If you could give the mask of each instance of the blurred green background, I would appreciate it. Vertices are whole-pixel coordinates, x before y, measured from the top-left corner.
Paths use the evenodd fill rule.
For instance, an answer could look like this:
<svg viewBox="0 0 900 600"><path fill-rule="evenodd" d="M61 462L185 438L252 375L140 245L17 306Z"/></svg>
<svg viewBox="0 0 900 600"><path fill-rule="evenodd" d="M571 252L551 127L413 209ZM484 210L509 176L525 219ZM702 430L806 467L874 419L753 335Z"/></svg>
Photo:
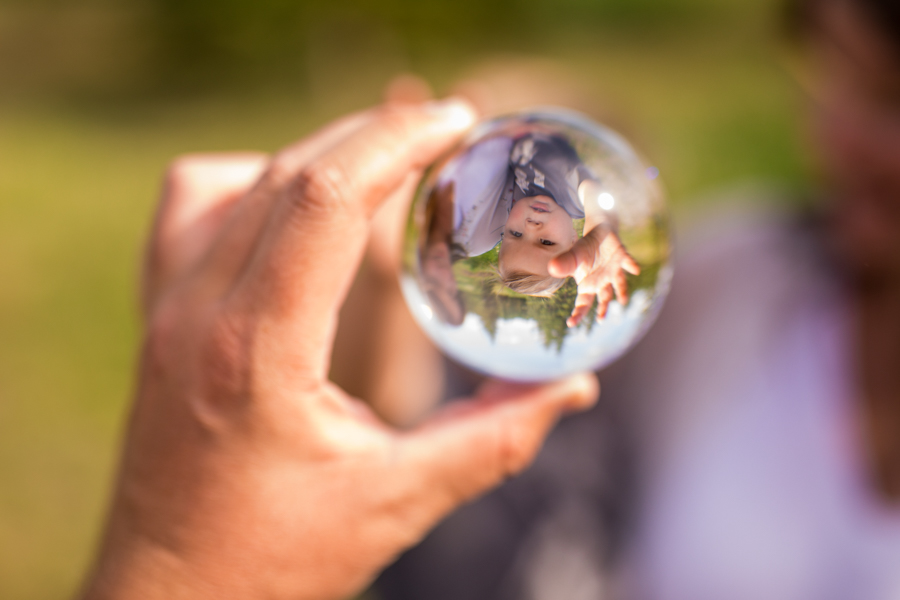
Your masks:
<svg viewBox="0 0 900 600"><path fill-rule="evenodd" d="M141 251L162 171L172 156L182 152L237 149L273 150L341 113L378 102L384 84L397 72L416 72L431 81L439 93L483 62L500 56L554 59L598 102L619 115L646 155L660 168L676 210L732 184L750 181L802 187L807 171L797 118L803 102L782 64L778 30L779 6L774 0L435 0L0 0L0 599L31 600L65 597L73 592L87 564L100 527L130 394L139 332L135 291Z"/></svg>

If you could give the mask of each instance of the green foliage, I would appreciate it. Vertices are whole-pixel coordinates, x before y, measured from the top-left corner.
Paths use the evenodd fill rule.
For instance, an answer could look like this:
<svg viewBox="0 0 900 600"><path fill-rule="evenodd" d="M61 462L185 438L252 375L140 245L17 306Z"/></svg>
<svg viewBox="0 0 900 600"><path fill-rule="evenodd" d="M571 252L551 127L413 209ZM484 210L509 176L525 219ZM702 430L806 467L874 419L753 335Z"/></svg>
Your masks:
<svg viewBox="0 0 900 600"><path fill-rule="evenodd" d="M717 4L710 0L502 0L487 2L479 0L309 0L152 0L155 45L160 51L163 73L213 80L232 77L237 73L303 68L313 54L345 52L354 45L393 46L414 62L449 54L459 58L485 52L532 52L552 39L594 29L617 30L671 25L713 11Z"/></svg>
<svg viewBox="0 0 900 600"><path fill-rule="evenodd" d="M557 291L551 298L535 297L528 297L524 299L526 309L537 324L544 337L544 344L546 348L555 347L557 351L561 351L564 340L571 330L566 324L566 320L571 314L577 294L577 287L574 280L569 278L564 286ZM581 323L578 327L586 327L592 325L594 319L590 319Z"/></svg>
<svg viewBox="0 0 900 600"><path fill-rule="evenodd" d="M568 328L566 321L572 312L577 294L577 286L573 278L568 278L565 284L551 297L526 296L504 286L500 280L496 270L499 245L487 253L454 263L453 272L460 290L465 310L479 316L491 338L495 339L498 320L522 318L534 321L543 335L545 347L560 351L567 336L581 327L590 332L595 325L597 305L596 300L589 313L576 328ZM632 294L640 289L653 290L657 283L662 263L658 258L656 262L643 265L639 276L628 275L629 290Z"/></svg>

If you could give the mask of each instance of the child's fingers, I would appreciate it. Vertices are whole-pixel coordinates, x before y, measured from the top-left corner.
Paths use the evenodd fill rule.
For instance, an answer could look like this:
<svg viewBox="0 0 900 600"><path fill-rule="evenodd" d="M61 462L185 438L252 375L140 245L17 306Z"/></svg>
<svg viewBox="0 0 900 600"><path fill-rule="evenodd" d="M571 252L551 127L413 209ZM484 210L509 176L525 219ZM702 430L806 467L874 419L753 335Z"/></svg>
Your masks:
<svg viewBox="0 0 900 600"><path fill-rule="evenodd" d="M616 297L620 304L627 305L629 298L629 292L627 282L627 278L624 271L619 271L612 280L612 284Z"/></svg>
<svg viewBox="0 0 900 600"><path fill-rule="evenodd" d="M626 252L623 261L622 265L624 270L634 275L639 275L641 271L639 264Z"/></svg>
<svg viewBox="0 0 900 600"><path fill-rule="evenodd" d="M567 325L570 327L574 327L578 325L589 311L594 302L595 294L592 292L580 292L576 297L575 305L571 314L567 321Z"/></svg>
<svg viewBox="0 0 900 600"><path fill-rule="evenodd" d="M597 293L598 307L596 317L598 322L605 318L608 310L608 306L613 296L612 285L607 284Z"/></svg>
<svg viewBox="0 0 900 600"><path fill-rule="evenodd" d="M599 322L603 320L607 314L609 302L598 302L598 306L596 314L596 321Z"/></svg>

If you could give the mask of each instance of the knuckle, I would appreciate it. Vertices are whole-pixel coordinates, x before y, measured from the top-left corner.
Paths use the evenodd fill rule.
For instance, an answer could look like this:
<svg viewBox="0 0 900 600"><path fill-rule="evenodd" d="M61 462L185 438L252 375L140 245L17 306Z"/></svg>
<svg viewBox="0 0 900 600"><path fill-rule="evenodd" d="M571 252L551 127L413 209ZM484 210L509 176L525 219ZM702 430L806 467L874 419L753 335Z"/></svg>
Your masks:
<svg viewBox="0 0 900 600"><path fill-rule="evenodd" d="M211 433L243 428L249 425L247 417L253 399L252 380L252 344L250 332L241 318L221 311L212 317L197 338L197 346L189 357L189 369L194 369L195 386L190 394L185 395L184 402L194 421L203 429Z"/></svg>
<svg viewBox="0 0 900 600"><path fill-rule="evenodd" d="M191 420L209 433L242 425L252 397L253 339L252 322L242 315L223 307L211 308L200 304L188 294L179 293L165 296L149 316L142 357L142 370L146 379L158 382L171 391L170 398L182 406Z"/></svg>
<svg viewBox="0 0 900 600"><path fill-rule="evenodd" d="M352 183L351 179L344 169L336 161L322 160L308 165L297 174L289 188L289 199L295 210L307 217L331 217L345 209L350 187Z"/></svg>
<svg viewBox="0 0 900 600"><path fill-rule="evenodd" d="M227 311L220 311L211 320L203 337L198 358L199 366L208 393L204 396L213 399L220 398L235 399L246 395L251 362L250 357L252 347L250 329L246 324L245 320Z"/></svg>
<svg viewBox="0 0 900 600"><path fill-rule="evenodd" d="M192 303L190 299L178 295L166 297L151 314L146 337L146 360L155 374L167 378L171 376L187 377L199 386L201 402L216 404L223 399L237 398L245 395L251 363L252 341L250 328L246 326L246 320L220 309L210 316Z"/></svg>
<svg viewBox="0 0 900 600"><path fill-rule="evenodd" d="M280 188L286 186L292 179L296 175L297 169L296 167L285 152L281 152L273 157L270 161L265 171L264 180L274 188Z"/></svg>

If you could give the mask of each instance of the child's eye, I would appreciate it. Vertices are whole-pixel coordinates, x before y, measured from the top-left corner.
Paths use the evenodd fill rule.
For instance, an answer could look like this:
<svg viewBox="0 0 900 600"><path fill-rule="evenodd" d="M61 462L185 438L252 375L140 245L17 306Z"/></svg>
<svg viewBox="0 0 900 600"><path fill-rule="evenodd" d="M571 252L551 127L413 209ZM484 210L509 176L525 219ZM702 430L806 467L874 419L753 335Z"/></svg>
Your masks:
<svg viewBox="0 0 900 600"><path fill-rule="evenodd" d="M542 245L550 246L555 245L555 242L549 240L541 239L540 241Z"/></svg>
<svg viewBox="0 0 900 600"><path fill-rule="evenodd" d="M510 232L513 236L517 238L521 238L523 234L521 232L510 230Z"/></svg>

